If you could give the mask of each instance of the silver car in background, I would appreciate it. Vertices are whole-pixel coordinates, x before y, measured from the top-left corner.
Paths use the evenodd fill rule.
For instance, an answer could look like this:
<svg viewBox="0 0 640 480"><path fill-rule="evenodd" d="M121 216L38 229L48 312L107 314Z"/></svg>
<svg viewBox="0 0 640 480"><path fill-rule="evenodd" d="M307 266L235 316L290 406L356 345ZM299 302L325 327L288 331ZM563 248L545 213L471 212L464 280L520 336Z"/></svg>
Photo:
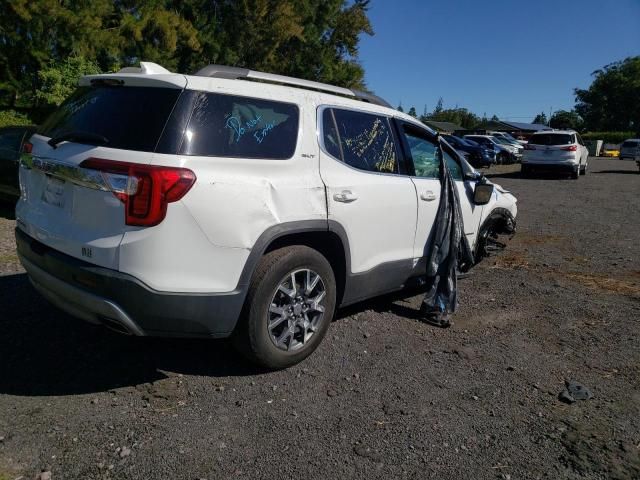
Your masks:
<svg viewBox="0 0 640 480"><path fill-rule="evenodd" d="M619 156L620 160L628 158L634 160L640 160L640 139L628 139L623 142L621 146Z"/></svg>

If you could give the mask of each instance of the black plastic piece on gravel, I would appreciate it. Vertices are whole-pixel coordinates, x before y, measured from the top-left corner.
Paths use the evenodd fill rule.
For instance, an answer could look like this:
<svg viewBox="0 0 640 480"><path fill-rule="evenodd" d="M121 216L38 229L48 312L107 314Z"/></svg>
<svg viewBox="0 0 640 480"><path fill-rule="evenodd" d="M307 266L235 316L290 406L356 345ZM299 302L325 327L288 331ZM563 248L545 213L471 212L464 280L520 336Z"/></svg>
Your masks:
<svg viewBox="0 0 640 480"><path fill-rule="evenodd" d="M565 388L558 396L559 400L565 403L571 404L579 400L588 400L593 398L593 394L588 388L577 382L572 380L565 380Z"/></svg>

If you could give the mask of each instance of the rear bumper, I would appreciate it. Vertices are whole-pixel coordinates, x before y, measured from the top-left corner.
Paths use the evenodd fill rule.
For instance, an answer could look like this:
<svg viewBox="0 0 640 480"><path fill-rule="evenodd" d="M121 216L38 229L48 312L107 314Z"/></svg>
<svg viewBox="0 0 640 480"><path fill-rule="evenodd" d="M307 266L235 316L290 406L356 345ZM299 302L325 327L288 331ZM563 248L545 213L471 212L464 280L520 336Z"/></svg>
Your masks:
<svg viewBox="0 0 640 480"><path fill-rule="evenodd" d="M547 162L536 162L535 160L529 161L523 158L522 166L527 168L531 170L550 171L558 171L575 172L579 168L579 164L577 162L569 161Z"/></svg>
<svg viewBox="0 0 640 480"><path fill-rule="evenodd" d="M116 271L96 266L61 253L39 242L16 228L16 238L19 258L35 288L52 303L73 316L95 324L101 324L125 333L136 335L194 337L228 337L234 329L247 292L239 290L223 294L192 294L161 292L155 291L133 277Z"/></svg>

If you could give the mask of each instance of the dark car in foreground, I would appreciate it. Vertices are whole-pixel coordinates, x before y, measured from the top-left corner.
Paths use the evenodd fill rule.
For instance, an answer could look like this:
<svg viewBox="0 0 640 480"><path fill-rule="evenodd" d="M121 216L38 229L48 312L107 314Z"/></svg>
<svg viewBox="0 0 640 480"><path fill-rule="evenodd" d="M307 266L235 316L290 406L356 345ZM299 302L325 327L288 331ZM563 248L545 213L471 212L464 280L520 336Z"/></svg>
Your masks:
<svg viewBox="0 0 640 480"><path fill-rule="evenodd" d="M36 130L36 126L12 126L8 127L0 128L0 197L16 200L20 194L18 179L18 168L22 146L31 136Z"/></svg>
<svg viewBox="0 0 640 480"><path fill-rule="evenodd" d="M495 152L471 140L467 140L462 138L451 135L442 135L443 138L455 149L464 153L467 160L474 168L489 167L496 162Z"/></svg>

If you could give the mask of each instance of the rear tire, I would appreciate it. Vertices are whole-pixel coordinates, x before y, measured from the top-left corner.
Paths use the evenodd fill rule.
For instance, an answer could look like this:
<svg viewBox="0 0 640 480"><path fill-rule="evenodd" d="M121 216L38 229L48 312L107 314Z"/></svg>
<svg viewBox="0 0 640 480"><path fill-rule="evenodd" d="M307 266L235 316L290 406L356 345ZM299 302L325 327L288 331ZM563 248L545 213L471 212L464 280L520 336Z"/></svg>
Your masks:
<svg viewBox="0 0 640 480"><path fill-rule="evenodd" d="M580 169L580 174L582 175L586 175L587 171L587 164L585 163Z"/></svg>
<svg viewBox="0 0 640 480"><path fill-rule="evenodd" d="M336 300L336 280L331 266L325 257L314 249L304 246L289 246L272 251L263 256L252 278L240 321L232 339L235 346L242 354L257 365L271 369L281 369L297 364L313 353L324 337L333 317ZM308 287L315 282L315 287L307 292ZM317 300L321 295L324 291L323 299Z"/></svg>

